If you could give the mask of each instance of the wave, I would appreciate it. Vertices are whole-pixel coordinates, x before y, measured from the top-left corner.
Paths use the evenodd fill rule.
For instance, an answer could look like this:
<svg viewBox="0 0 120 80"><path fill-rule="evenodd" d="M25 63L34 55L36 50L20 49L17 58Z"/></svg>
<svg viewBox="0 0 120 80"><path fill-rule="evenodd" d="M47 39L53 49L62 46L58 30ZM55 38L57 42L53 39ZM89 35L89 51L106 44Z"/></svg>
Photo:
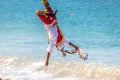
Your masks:
<svg viewBox="0 0 120 80"><path fill-rule="evenodd" d="M92 63L77 61L69 61L71 62L66 61L56 60L50 61L50 65L48 67L44 66L44 59L36 59L32 57L0 57L0 78L4 79L13 80L69 80L67 79L72 80L120 80L120 67L118 66L110 66L105 64L99 63Z"/></svg>

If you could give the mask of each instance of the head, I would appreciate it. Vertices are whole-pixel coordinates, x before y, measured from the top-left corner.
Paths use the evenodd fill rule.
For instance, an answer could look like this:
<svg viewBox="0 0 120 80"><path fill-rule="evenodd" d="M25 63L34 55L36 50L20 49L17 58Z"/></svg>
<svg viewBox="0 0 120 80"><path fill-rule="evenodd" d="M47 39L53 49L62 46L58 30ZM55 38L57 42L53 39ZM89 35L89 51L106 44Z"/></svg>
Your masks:
<svg viewBox="0 0 120 80"><path fill-rule="evenodd" d="M41 10L36 10L36 15L45 15L45 11Z"/></svg>

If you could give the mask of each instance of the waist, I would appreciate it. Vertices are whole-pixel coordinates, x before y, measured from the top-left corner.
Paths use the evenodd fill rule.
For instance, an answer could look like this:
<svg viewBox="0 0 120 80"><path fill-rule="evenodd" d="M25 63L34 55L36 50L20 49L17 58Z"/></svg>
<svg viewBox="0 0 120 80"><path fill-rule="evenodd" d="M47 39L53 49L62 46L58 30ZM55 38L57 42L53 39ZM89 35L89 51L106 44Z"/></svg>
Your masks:
<svg viewBox="0 0 120 80"><path fill-rule="evenodd" d="M45 28L47 29L48 28L52 28L57 26L58 24L57 20L55 20L50 24L44 24Z"/></svg>
<svg viewBox="0 0 120 80"><path fill-rule="evenodd" d="M46 30L50 30L54 28L58 28L58 25L54 25L50 24L48 25L44 25L44 26Z"/></svg>

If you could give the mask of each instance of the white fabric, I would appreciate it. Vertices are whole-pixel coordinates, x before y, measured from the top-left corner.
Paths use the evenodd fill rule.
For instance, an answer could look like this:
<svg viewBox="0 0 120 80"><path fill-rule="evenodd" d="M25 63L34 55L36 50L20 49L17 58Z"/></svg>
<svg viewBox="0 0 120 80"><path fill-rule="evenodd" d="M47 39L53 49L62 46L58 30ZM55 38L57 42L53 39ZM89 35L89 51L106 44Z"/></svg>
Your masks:
<svg viewBox="0 0 120 80"><path fill-rule="evenodd" d="M52 24L46 25L45 26L46 31L47 30L49 38L50 38L49 47L48 45L47 51L51 53L53 52L55 45L57 41L58 34L57 30L58 30L57 24L56 26L53 26L53 22ZM59 51L60 50L64 47L65 47L66 44L69 44L69 41L66 39L64 39L63 43L59 46L58 47Z"/></svg>
<svg viewBox="0 0 120 80"><path fill-rule="evenodd" d="M65 38L61 45L57 47L58 49L59 50L60 50L66 46L67 45L69 45L69 40Z"/></svg>
<svg viewBox="0 0 120 80"><path fill-rule="evenodd" d="M65 46L69 44L69 40L65 38L63 42L60 46L56 47L59 49L57 50L60 50L65 47ZM47 49L48 52L52 53L54 49L55 45L55 44L52 40L49 44L49 45Z"/></svg>

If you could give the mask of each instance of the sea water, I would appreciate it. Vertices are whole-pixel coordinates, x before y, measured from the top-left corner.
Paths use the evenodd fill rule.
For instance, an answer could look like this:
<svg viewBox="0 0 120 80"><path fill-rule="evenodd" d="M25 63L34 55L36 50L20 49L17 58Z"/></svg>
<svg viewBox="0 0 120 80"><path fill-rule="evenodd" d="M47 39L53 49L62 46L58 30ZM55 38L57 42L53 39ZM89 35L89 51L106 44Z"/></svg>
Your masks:
<svg viewBox="0 0 120 80"><path fill-rule="evenodd" d="M46 49L48 45L47 35L42 23L38 18L35 13L36 10L39 9L43 10L44 9L43 5L40 0L1 0L0 3L0 78L4 79L15 80L120 80L120 14L120 0L49 0L51 6L54 10L58 10L57 16L60 28L67 39L68 38L71 42L77 45L84 50L89 54L88 60L84 61L80 59L78 54L72 55L67 54L66 58L61 56L63 55L56 49L54 51L51 55L50 62L48 67L44 66L46 55Z"/></svg>

